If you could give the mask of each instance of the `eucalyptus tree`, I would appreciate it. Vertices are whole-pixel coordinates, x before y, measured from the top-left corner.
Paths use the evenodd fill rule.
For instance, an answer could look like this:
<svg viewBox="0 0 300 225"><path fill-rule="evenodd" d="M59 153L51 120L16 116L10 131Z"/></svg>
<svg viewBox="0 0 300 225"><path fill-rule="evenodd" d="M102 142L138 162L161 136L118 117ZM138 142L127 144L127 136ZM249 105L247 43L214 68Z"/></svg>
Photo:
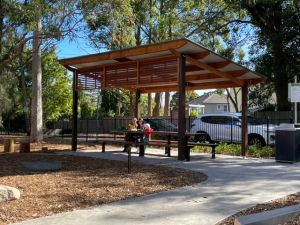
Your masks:
<svg viewBox="0 0 300 225"><path fill-rule="evenodd" d="M300 59L300 25L300 1L290 0L238 0L234 1L225 1L228 7L236 8L238 11L244 13L237 17L224 23L223 27L229 26L239 26L247 24L251 25L253 31L251 36L255 38L252 42L251 59L255 65L255 69L268 77L269 87L273 88L276 94L278 110L290 110L290 105L288 102L288 82L292 81L295 75L299 77L300 71L299 65Z"/></svg>
<svg viewBox="0 0 300 225"><path fill-rule="evenodd" d="M42 140L42 103L41 99L42 95L42 91L41 84L42 80L41 71L41 54L40 49L44 44L50 40L59 39L63 36L71 33L75 28L80 18L77 13L78 12L77 7L79 0L65 0L61 1L55 0L2 0L0 3L0 76L4 69L10 67L13 63L22 53L25 48L32 46L33 50L33 71L35 71L33 77L32 93L31 120L31 139L33 142ZM40 43L42 39L44 42Z"/></svg>

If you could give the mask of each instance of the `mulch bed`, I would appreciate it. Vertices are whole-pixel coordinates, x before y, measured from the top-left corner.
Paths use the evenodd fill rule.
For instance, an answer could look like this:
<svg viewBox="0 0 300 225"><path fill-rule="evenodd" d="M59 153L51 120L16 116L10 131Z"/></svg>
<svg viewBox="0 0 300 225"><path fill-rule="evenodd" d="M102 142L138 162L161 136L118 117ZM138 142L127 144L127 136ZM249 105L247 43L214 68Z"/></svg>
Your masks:
<svg viewBox="0 0 300 225"><path fill-rule="evenodd" d="M235 218L238 217L266 211L284 207L287 206L298 204L300 203L300 192L290 195L286 196L286 197L274 200L266 203L260 204L258 204L255 206L239 212L231 216L216 224L217 225L233 225L234 223ZM282 225L299 225L300 223L300 217L297 217Z"/></svg>
<svg viewBox="0 0 300 225"><path fill-rule="evenodd" d="M1 154L3 150L2 140L0 135L0 184L10 185L21 189L21 199L5 203L0 203L0 225L33 218L49 215L56 213L103 204L119 200L148 194L171 189L177 187L194 184L203 181L207 179L206 175L198 173L176 169L170 169L162 167L155 167L140 165L133 165L133 174L127 175L127 164L123 162L68 156L29 154ZM236 217L242 216L292 205L296 204L300 204L300 192L285 197L255 206L237 213L216 224L217 225L233 225ZM52 173L35 173L26 171L21 167L20 162L30 160L48 160L62 161L64 166L64 170ZM59 138L45 138L43 142L38 144L31 144L31 151L36 152L40 152L43 147L48 147L48 152L54 152L64 150L71 150L71 145L70 140L65 139ZM100 150L101 146L94 143L78 142L78 150ZM298 217L283 225L300 225L300 217Z"/></svg>
<svg viewBox="0 0 300 225"><path fill-rule="evenodd" d="M145 195L168 190L179 187L196 184L207 179L205 174L179 169L133 164L132 174L127 173L127 162L82 157L40 153L0 153L0 184L18 188L21 192L21 199L0 203L0 225L31 219L62 212L104 204L111 202ZM32 172L24 169L20 162L25 161L52 161L50 160L63 162L63 170L54 172Z"/></svg>

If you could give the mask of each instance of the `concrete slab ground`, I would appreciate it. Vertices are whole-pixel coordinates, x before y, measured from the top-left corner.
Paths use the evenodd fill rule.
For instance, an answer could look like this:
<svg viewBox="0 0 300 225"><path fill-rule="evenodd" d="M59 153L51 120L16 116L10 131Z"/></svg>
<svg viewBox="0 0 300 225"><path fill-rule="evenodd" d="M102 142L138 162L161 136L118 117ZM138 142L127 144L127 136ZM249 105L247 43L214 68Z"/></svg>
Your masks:
<svg viewBox="0 0 300 225"><path fill-rule="evenodd" d="M159 153L160 156L151 154L143 158L133 155L133 162L138 162L147 164L162 165L183 168L195 171L206 173L209 177L206 182L199 184L137 198L126 200L88 209L74 211L17 223L14 225L43 225L47 224L74 225L97 225L101 224L110 225L135 225L139 224L180 225L212 225L232 214L236 212L256 204L279 198L300 191L300 163L290 164L277 163L273 160L259 159L243 159L239 157L225 156L217 155L216 159L211 159L209 154L192 153L190 162L186 162L178 161L176 157L160 157L164 154L162 150L146 149L150 153ZM98 152L86 152L68 152L65 154L70 154L91 157L120 160L127 160L127 155L121 152L113 151L104 153Z"/></svg>

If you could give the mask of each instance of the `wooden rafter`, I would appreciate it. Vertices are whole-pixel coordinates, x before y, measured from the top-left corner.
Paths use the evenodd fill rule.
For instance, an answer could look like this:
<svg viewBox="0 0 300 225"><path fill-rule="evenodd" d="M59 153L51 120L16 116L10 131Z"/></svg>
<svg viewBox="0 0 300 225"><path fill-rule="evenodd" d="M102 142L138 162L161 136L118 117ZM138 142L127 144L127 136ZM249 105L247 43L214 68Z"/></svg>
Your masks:
<svg viewBox="0 0 300 225"><path fill-rule="evenodd" d="M195 65L201 68L211 72L219 76L225 78L234 82L241 86L243 85L243 81L242 81L231 76L213 67L194 58L189 55L185 55L187 61L188 61L194 65ZM175 55L178 56L181 54L174 49L169 50Z"/></svg>
<svg viewBox="0 0 300 225"><path fill-rule="evenodd" d="M222 62L211 63L207 64L217 69L222 68L230 64L232 62L228 61L220 61ZM200 71L205 69L198 67L200 66L192 65L187 65L185 71L187 72Z"/></svg>
<svg viewBox="0 0 300 225"><path fill-rule="evenodd" d="M209 71L219 76L220 77L222 77L232 81L235 83L236 83L241 86L243 85L243 81L240 80L227 74L226 73L219 70L207 64L197 60L191 57L186 55L185 58L186 56L187 61L188 61L193 64L200 67L201 68Z"/></svg>
<svg viewBox="0 0 300 225"><path fill-rule="evenodd" d="M210 51L202 51L202 52L190 54L190 56L196 59L202 59L206 57L210 54Z"/></svg>
<svg viewBox="0 0 300 225"><path fill-rule="evenodd" d="M215 75L217 74L211 73L206 73L204 74L199 74L189 75L186 77L187 81L191 81L195 80L196 82L197 80L212 79L219 78L220 76ZM229 75L233 77L238 77L245 74L246 73L248 72L245 70L237 70L235 71L230 71L224 72L224 73Z"/></svg>

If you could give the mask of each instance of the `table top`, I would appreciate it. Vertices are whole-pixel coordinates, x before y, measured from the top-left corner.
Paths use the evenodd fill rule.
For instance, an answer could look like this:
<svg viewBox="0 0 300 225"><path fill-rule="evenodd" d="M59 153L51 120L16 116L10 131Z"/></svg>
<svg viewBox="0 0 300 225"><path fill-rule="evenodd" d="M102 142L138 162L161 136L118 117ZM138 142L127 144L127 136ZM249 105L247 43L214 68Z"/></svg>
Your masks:
<svg viewBox="0 0 300 225"><path fill-rule="evenodd" d="M123 130L121 131L117 130L113 130L109 132L112 134L142 134L140 135L147 133L145 132L141 130L131 131L133 130ZM155 134L165 136L178 136L178 132L170 131L152 131L151 134ZM199 133L193 133L187 132L186 131L185 136L194 136L198 134ZM146 132L148 133L150 132Z"/></svg>

